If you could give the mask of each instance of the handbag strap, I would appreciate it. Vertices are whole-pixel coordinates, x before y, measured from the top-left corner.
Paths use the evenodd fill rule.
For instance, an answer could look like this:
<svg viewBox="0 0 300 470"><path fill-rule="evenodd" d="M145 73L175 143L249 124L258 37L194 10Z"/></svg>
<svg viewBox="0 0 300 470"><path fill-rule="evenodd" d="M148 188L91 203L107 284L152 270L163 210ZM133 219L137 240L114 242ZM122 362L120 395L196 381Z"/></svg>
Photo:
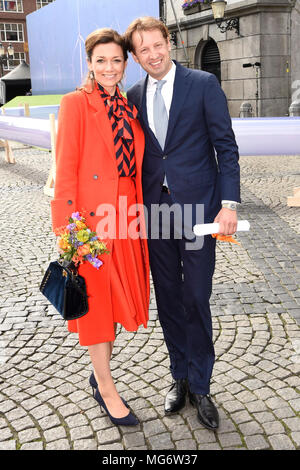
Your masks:
<svg viewBox="0 0 300 470"><path fill-rule="evenodd" d="M78 290L84 297L88 297L87 293L82 288L79 283L78 278L79 275L77 270L75 275L70 269L66 268L64 268L67 272L71 278L73 283L75 283Z"/></svg>

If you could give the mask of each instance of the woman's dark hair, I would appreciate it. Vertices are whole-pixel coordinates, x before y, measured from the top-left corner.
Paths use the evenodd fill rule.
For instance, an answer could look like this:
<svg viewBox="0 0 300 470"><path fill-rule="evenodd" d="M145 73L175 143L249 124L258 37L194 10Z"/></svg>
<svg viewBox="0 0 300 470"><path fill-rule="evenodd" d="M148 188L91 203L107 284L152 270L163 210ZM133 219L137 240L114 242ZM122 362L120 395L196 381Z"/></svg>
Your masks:
<svg viewBox="0 0 300 470"><path fill-rule="evenodd" d="M124 38L116 31L109 28L101 28L103 29L98 29L89 34L86 39L85 43L85 47L88 60L91 61L92 54L94 49L96 45L101 44L114 43L120 46L122 49L125 62L128 58L128 56Z"/></svg>
<svg viewBox="0 0 300 470"><path fill-rule="evenodd" d="M108 28L102 28L94 31L87 36L85 43L85 48L88 62L92 62L91 61L94 49L98 44L103 44L114 43L120 46L122 50L124 58L124 61L127 61L128 57L127 49L125 43L125 39L116 31L112 29ZM93 76L89 73L88 73L81 87L77 88L80 90L84 90L89 93L93 91L95 84L95 80Z"/></svg>

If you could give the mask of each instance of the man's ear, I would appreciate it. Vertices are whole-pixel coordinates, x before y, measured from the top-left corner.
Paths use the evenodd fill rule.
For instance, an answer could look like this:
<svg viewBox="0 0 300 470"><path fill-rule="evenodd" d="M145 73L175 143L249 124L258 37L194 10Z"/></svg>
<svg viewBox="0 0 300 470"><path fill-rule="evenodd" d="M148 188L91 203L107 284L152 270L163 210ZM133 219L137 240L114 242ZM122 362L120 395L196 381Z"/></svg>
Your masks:
<svg viewBox="0 0 300 470"><path fill-rule="evenodd" d="M172 48L171 43L169 37L167 41L168 47L168 51L170 52Z"/></svg>
<svg viewBox="0 0 300 470"><path fill-rule="evenodd" d="M131 54L133 58L136 63L139 63L139 61L136 55L132 52L131 53Z"/></svg>

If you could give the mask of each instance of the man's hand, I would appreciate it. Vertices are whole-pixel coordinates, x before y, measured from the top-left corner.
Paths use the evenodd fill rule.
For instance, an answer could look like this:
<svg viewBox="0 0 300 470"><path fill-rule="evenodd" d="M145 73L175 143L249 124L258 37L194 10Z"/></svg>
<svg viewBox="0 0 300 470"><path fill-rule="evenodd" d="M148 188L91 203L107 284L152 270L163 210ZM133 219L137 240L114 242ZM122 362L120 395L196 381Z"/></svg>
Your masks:
<svg viewBox="0 0 300 470"><path fill-rule="evenodd" d="M214 222L219 223L219 234L222 235L232 235L236 232L237 228L237 211L226 208L222 208L217 215L214 221Z"/></svg>

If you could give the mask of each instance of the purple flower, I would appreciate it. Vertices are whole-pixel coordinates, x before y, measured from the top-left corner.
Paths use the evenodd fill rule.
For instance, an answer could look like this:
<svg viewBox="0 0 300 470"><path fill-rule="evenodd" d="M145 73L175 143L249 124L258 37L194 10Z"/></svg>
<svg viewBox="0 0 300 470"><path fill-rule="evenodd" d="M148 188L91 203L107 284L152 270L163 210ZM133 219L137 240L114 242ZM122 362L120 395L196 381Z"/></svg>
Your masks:
<svg viewBox="0 0 300 470"><path fill-rule="evenodd" d="M189 0L187 1L182 4L182 8L185 9L189 8L197 4L202 3L209 3L209 0Z"/></svg>
<svg viewBox="0 0 300 470"><path fill-rule="evenodd" d="M75 230L76 226L76 224L74 223L70 223L72 224L67 225L67 229L71 231L74 230Z"/></svg>
<svg viewBox="0 0 300 470"><path fill-rule="evenodd" d="M102 265L103 263L100 259L96 258L95 257L95 262L94 260L93 264L98 270Z"/></svg>
<svg viewBox="0 0 300 470"><path fill-rule="evenodd" d="M92 255L87 255L86 258L96 269L98 269L102 266L103 262L98 258L96 257L92 257Z"/></svg>
<svg viewBox="0 0 300 470"><path fill-rule="evenodd" d="M71 214L72 219L81 220L81 217L79 212L75 212Z"/></svg>

